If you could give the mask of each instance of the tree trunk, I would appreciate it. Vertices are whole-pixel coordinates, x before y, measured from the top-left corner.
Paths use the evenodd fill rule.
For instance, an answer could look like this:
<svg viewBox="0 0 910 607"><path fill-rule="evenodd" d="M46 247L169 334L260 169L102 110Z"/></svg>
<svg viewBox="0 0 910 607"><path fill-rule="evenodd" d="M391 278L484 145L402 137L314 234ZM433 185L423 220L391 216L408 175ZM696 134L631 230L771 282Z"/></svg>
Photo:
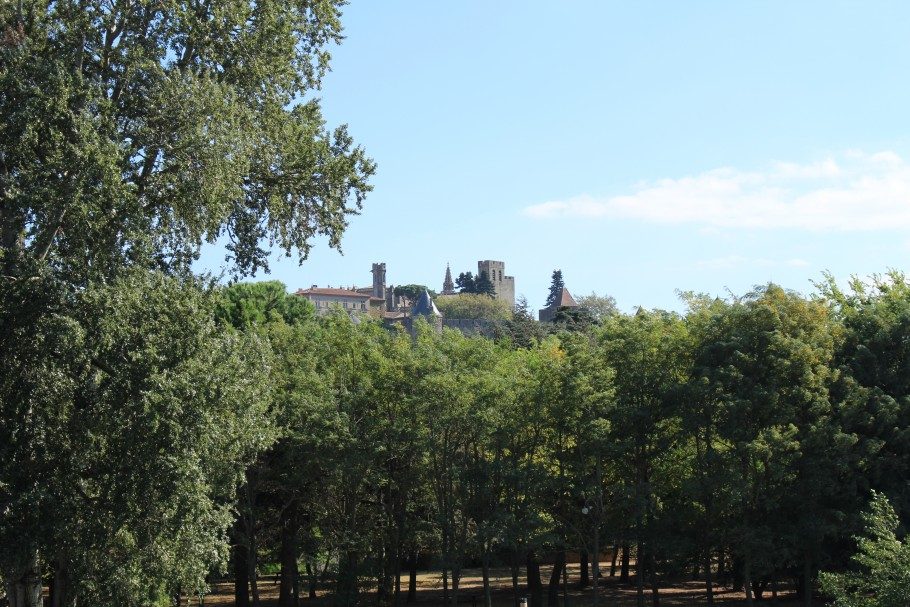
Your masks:
<svg viewBox="0 0 910 607"><path fill-rule="evenodd" d="M803 581L803 603L805 607L812 607L812 564L811 559L807 554L804 560Z"/></svg>
<svg viewBox="0 0 910 607"><path fill-rule="evenodd" d="M457 607L459 596L460 577L461 571L461 565L452 567L452 607Z"/></svg>
<svg viewBox="0 0 910 607"><path fill-rule="evenodd" d="M298 551L298 528L292 508L288 506L283 513L280 528L280 566L279 607L296 607L294 587L296 587L299 574L297 561Z"/></svg>
<svg viewBox="0 0 910 607"><path fill-rule="evenodd" d="M299 573L295 577L294 582L292 588L292 595L293 603L294 607L299 607L300 589L300 578Z"/></svg>
<svg viewBox="0 0 910 607"><path fill-rule="evenodd" d="M636 559L636 579L637 601L637 607L644 607L644 564L645 560L644 555L644 548L643 543L640 539L637 544Z"/></svg>
<svg viewBox="0 0 910 607"><path fill-rule="evenodd" d="M618 549L619 548L618 544L614 543L612 549L611 559L610 574L610 578L615 577Z"/></svg>
<svg viewBox="0 0 910 607"><path fill-rule="evenodd" d="M726 579L727 575L726 568L726 557L724 549L720 549L718 553L718 563L717 580L720 585L726 585Z"/></svg>
<svg viewBox="0 0 910 607"><path fill-rule="evenodd" d="M305 560L305 569L307 574L308 586L308 595L310 599L315 599L317 596L317 592L318 576L316 563L311 561L309 557Z"/></svg>
<svg viewBox="0 0 910 607"><path fill-rule="evenodd" d="M58 560L54 565L53 577L49 586L49 597L51 607L73 607L76 602L75 598L72 594L72 582L67 567Z"/></svg>
<svg viewBox="0 0 910 607"><path fill-rule="evenodd" d="M653 607L659 607L659 589L656 560L653 550L649 552L649 572L652 594L652 603Z"/></svg>
<svg viewBox="0 0 910 607"><path fill-rule="evenodd" d="M419 557L418 552L415 551L411 556L409 560L409 576L408 591L406 601L406 603L413 603L416 599L417 573L417 566Z"/></svg>
<svg viewBox="0 0 910 607"><path fill-rule="evenodd" d="M27 561L21 569L8 577L6 577L8 601L11 607L42 607L42 583L37 551L33 551Z"/></svg>
<svg viewBox="0 0 910 607"><path fill-rule="evenodd" d="M484 607L491 607L492 603L490 581L490 555L488 550L485 550L482 559L482 581L483 585Z"/></svg>
<svg viewBox="0 0 910 607"><path fill-rule="evenodd" d="M358 558L356 552L348 550L340 559L338 579L337 604L341 607L352 607L357 604L358 594L358 586L357 582L358 574Z"/></svg>
<svg viewBox="0 0 910 607"><path fill-rule="evenodd" d="M512 561L510 565L510 570L512 582L513 598L514 607L519 607L520 602L519 579L519 575L518 554L517 550L513 550L512 557Z"/></svg>
<svg viewBox="0 0 910 607"><path fill-rule="evenodd" d="M394 567L394 606L399 607L400 603L401 595L401 550L400 546L396 545Z"/></svg>
<svg viewBox="0 0 910 607"><path fill-rule="evenodd" d="M248 553L247 547L241 543L235 538L233 561L234 567L234 575L235 607L250 607L249 588L249 576Z"/></svg>
<svg viewBox="0 0 910 607"><path fill-rule="evenodd" d="M579 587L584 588L590 585L589 568L589 558L586 550L582 550L580 553L580 574Z"/></svg>
<svg viewBox="0 0 910 607"><path fill-rule="evenodd" d="M630 546L629 542L624 542L622 545L622 552L620 574L620 583L628 584L630 580Z"/></svg>
<svg viewBox="0 0 910 607"><path fill-rule="evenodd" d="M543 588L540 576L540 571L539 562L533 551L528 551L526 560L527 578L527 582L529 594L529 607L543 607Z"/></svg>
<svg viewBox="0 0 910 607"><path fill-rule="evenodd" d="M248 555L247 561L248 563L250 587L252 594L252 607L260 607L260 598L258 589L257 570L258 565L257 561L256 528L256 519L254 511L255 499L251 478L252 474L248 470L247 481L245 488L247 501L247 521Z"/></svg>
<svg viewBox="0 0 910 607"><path fill-rule="evenodd" d="M743 583L745 590L747 603L748 607L753 607L754 603L751 574L751 562L748 556L744 559L743 568Z"/></svg>
<svg viewBox="0 0 910 607"><path fill-rule="evenodd" d="M704 566L707 604L711 607L714 603L714 592L712 574L713 576L710 550L706 550L705 555Z"/></svg>
<svg viewBox="0 0 910 607"><path fill-rule="evenodd" d="M559 587L561 576L566 564L566 554L563 549L556 554L548 586L548 599L547 603L548 607L559 607Z"/></svg>
<svg viewBox="0 0 910 607"><path fill-rule="evenodd" d="M593 550L591 563L592 565L592 603L593 607L598 607L599 595L599 584L600 572L599 568L600 552L600 540L599 536L600 528L599 519L594 529Z"/></svg>

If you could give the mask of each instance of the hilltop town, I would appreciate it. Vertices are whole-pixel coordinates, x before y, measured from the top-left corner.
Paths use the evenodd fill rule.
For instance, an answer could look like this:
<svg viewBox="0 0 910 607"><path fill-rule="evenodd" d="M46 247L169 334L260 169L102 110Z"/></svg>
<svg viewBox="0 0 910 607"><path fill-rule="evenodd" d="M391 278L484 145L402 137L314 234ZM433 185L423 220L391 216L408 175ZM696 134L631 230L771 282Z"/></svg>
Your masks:
<svg viewBox="0 0 910 607"><path fill-rule="evenodd" d="M307 299L315 306L317 313L324 314L333 309L341 309L353 315L368 315L380 319L389 324L400 323L410 327L410 319L419 316L435 318L441 326L447 326L469 332L488 332L488 319L471 319L448 317L438 309L429 288L423 288L416 292L412 289L403 290L387 283L385 262L372 263L372 284L364 287L320 287L315 284L308 288L296 290L295 294ZM515 277L505 274L505 262L497 260L478 260L477 265L477 281L489 282L491 298L504 304L511 311L515 306ZM567 289L563 287L554 302L538 312L538 321L551 322L559 309L576 308L578 304ZM459 295L448 264L439 295L443 297L451 297ZM458 279L474 281L474 277L469 273L461 275Z"/></svg>

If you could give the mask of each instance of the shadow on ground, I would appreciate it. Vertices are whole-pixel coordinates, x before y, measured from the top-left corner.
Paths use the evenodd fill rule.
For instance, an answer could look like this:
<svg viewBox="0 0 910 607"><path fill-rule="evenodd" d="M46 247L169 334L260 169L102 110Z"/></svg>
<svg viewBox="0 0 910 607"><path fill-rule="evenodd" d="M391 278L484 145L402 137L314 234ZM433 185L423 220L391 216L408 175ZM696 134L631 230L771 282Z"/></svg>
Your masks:
<svg viewBox="0 0 910 607"><path fill-rule="evenodd" d="M661 607L707 604L704 581L668 582L660 588L659 597ZM598 607L635 607L637 591L634 585L620 584L617 578L605 577L601 582L598 592ZM416 605L423 607L444 607L442 581L439 572L425 572L418 575ZM464 571L459 597L459 607L483 607L482 582L479 570L468 569ZM593 607L593 588L580 589L570 581L578 579L578 565L568 567L570 583L566 598L560 589L559 607ZM490 571L494 607L513 607L510 572L506 567ZM215 584L201 604L207 607L234 607L233 585L230 581ZM275 575L259 579L261 607L276 607L278 603L278 584ZM715 590L715 605L746 605L744 593L721 587ZM794 607L801 604L790 590L783 590L774 602L768 593L758 605ZM316 599L300 597L301 607L330 607L333 597L322 590ZM364 588L361 604L371 606L376 604L374 590ZM407 577L403 575L400 607L406 607L404 593L407 586ZM550 567L541 566L541 577L545 585L550 576ZM651 592L646 590L645 605L653 607ZM193 607L200 605L200 601L194 597L186 603ZM526 596L526 589L521 586L522 596ZM520 579L524 581L524 570Z"/></svg>

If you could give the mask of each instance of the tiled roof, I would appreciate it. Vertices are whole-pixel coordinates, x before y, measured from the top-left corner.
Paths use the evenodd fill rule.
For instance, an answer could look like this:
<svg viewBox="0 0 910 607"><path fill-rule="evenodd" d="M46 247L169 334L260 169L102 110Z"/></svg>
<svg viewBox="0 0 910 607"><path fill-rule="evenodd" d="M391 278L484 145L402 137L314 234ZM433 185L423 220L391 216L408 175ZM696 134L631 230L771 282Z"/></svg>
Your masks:
<svg viewBox="0 0 910 607"><path fill-rule="evenodd" d="M312 287L308 289L300 289L294 294L302 296L311 295L316 295L338 297L347 297L361 299L371 299L370 295L363 294L353 291L345 289Z"/></svg>
<svg viewBox="0 0 910 607"><path fill-rule="evenodd" d="M578 307L577 303L569 292L567 288L563 287L558 305L558 307Z"/></svg>
<svg viewBox="0 0 910 607"><path fill-rule="evenodd" d="M411 312L412 317L417 315L442 317L442 315L436 306L426 289L425 289L416 303Z"/></svg>

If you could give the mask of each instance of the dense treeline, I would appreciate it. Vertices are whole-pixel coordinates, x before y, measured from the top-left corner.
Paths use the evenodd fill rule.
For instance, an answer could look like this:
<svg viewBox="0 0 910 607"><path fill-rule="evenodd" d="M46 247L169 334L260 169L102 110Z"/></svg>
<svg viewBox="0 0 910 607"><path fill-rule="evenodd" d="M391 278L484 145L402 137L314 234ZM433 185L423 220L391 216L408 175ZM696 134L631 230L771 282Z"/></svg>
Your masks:
<svg viewBox="0 0 910 607"><path fill-rule="evenodd" d="M507 336L495 341L421 327L413 337L365 320L356 324L342 314L323 318L277 310L285 298L280 284L229 287L218 316L240 332L270 343L275 362L270 371L277 440L246 473L238 498L232 562L239 606L256 597L256 563L280 563L282 605L290 605L327 579L337 604L351 605L368 580L382 605L406 600L413 589L398 584L423 556L442 571L445 600L458 604L461 569L470 564L483 569L485 598L489 601L488 569L494 563L512 566L515 593L529 591L532 605L542 605L545 591L538 570L542 560L556 564L550 583L551 605L559 588L567 551L591 555L611 549L619 553L619 575L638 588L640 600L658 601L660 584L694 575L703 580L710 601L715 584L740 586L750 601L787 584L810 598L820 571L845 568L873 489L889 497L903 521L908 515L907 383L910 288L901 275L865 287L857 282L846 294L829 280L811 300L771 285L730 302L688 295L685 316L657 310L612 315L584 331L564 331L521 345ZM527 580L518 580L519 565L527 570Z"/></svg>

